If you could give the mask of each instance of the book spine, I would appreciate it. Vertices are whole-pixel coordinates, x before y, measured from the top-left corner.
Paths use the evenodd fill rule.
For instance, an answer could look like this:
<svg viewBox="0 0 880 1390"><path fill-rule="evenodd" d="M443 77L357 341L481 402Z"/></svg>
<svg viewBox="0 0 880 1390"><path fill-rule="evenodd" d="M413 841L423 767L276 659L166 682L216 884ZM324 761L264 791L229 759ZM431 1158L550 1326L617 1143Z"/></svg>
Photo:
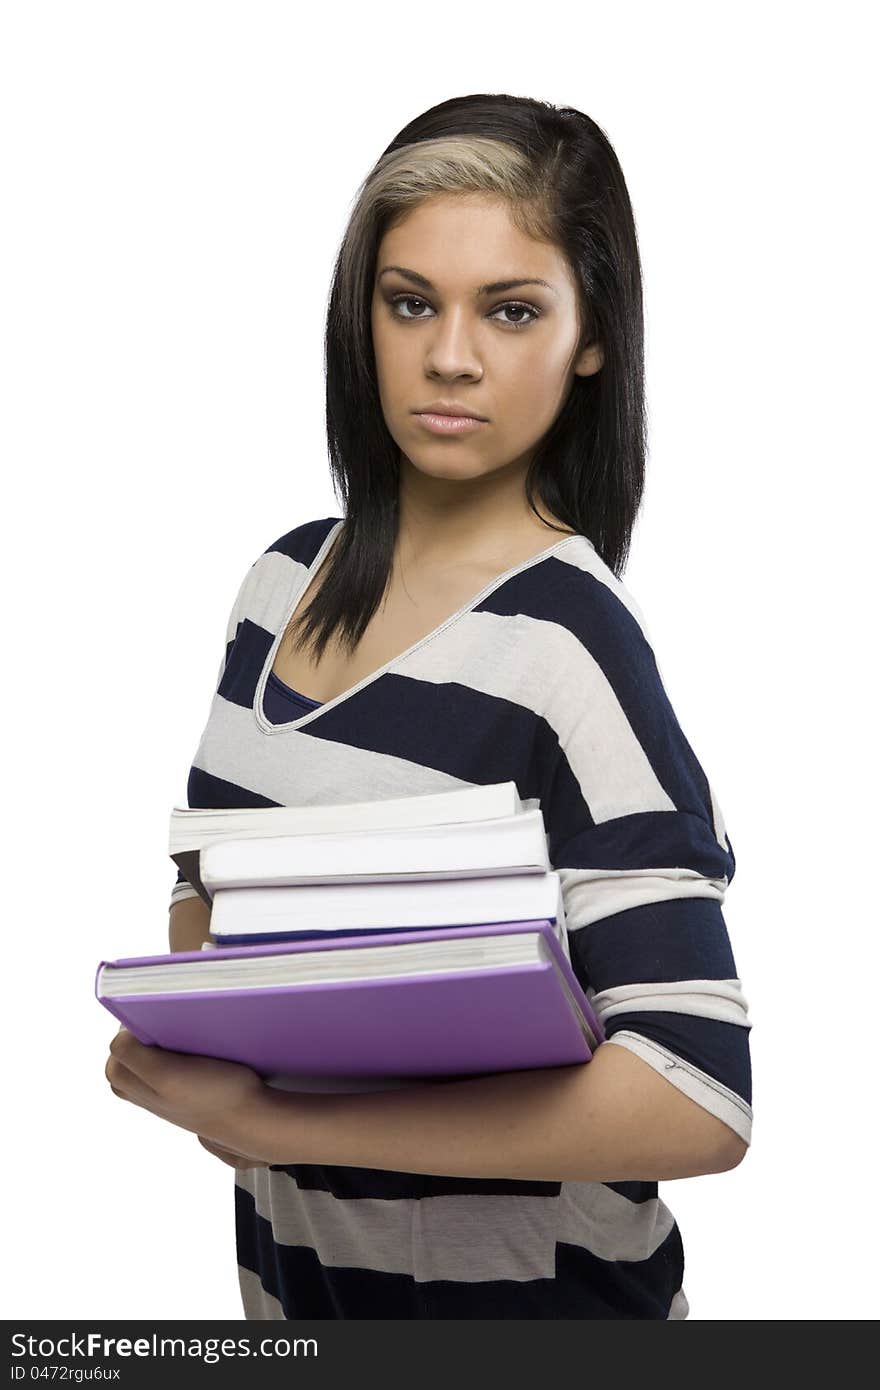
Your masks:
<svg viewBox="0 0 880 1390"><path fill-rule="evenodd" d="M106 997L98 993L96 988L96 996L101 1004L130 1032L144 1045L154 1046L158 1045L155 1038L145 1030L140 1023L132 1019L124 1003L117 998Z"/></svg>
<svg viewBox="0 0 880 1390"><path fill-rule="evenodd" d="M282 931L274 933L263 933L231 934L213 933L216 946L246 945L291 942L308 940L317 941L357 936L363 938L411 932L413 927L380 927L376 928L346 928L335 930Z"/></svg>

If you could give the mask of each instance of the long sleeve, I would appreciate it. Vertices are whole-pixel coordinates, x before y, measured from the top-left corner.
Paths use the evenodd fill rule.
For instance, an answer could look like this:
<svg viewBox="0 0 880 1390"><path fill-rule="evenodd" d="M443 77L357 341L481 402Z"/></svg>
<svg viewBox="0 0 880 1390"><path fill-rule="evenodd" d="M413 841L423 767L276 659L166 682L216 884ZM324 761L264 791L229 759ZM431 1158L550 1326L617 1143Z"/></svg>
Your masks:
<svg viewBox="0 0 880 1390"><path fill-rule="evenodd" d="M541 798L551 862L560 874L573 969L605 1028L607 1042L627 1047L750 1144L752 1117L748 1013L721 906L736 867L718 800L670 704L639 607L623 586L589 581L587 600L580 608L564 671L566 690L556 696L558 751Z"/></svg>

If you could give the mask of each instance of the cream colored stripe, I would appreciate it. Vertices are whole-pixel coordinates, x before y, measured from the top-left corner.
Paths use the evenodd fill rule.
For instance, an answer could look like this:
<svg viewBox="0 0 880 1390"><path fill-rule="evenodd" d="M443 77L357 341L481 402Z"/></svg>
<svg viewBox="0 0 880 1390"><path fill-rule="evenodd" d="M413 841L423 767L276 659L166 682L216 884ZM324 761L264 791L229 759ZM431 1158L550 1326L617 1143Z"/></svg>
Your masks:
<svg viewBox="0 0 880 1390"><path fill-rule="evenodd" d="M308 567L279 551L272 551L260 556L245 577L232 613L236 624L246 618L274 635L279 631L296 592L300 589L308 573ZM235 633L231 620L228 640Z"/></svg>
<svg viewBox="0 0 880 1390"><path fill-rule="evenodd" d="M270 738L258 728L252 711L215 694L211 714L192 761L195 766L246 789L258 789L260 794L283 805L314 805L356 801L370 801L394 796L426 794L470 787L473 783L403 758L313 736L305 729Z"/></svg>
<svg viewBox="0 0 880 1390"><path fill-rule="evenodd" d="M522 706L542 716L554 730L595 822L635 812L675 810L675 805L661 785L601 666L578 638L561 624L521 615L501 615L483 610L462 615L454 624L401 662L397 670L409 678L441 684L456 679L469 687ZM521 659L523 649L531 654L527 664Z"/></svg>
<svg viewBox="0 0 880 1390"><path fill-rule="evenodd" d="M687 1318L689 1313L689 1304L682 1287L675 1295L671 1303L668 1316L668 1320L682 1320Z"/></svg>
<svg viewBox="0 0 880 1390"><path fill-rule="evenodd" d="M197 891L185 882L181 882L174 885L172 889L169 906L173 906L177 902L190 897L200 897Z"/></svg>
<svg viewBox="0 0 880 1390"><path fill-rule="evenodd" d="M693 897L709 898L721 903L726 895L727 878L708 878L691 869L678 867L617 870L557 867L556 871L559 875L562 886L566 920L569 930L576 931L592 923L634 907Z"/></svg>
<svg viewBox="0 0 880 1390"><path fill-rule="evenodd" d="M409 1275L420 1281L445 1280L476 1282L503 1279L520 1281L554 1277L557 1241L585 1248L602 1260L640 1261L649 1258L673 1228L673 1217L659 1197L637 1205L601 1183L563 1183L560 1196L496 1195L455 1195L393 1200L373 1199L338 1199L326 1192L298 1188L288 1173L267 1169L240 1170L235 1180L253 1195L259 1214L271 1223L276 1242L313 1249L324 1266L342 1266Z"/></svg>
<svg viewBox="0 0 880 1390"><path fill-rule="evenodd" d="M240 1265L237 1270L245 1320L286 1320L283 1308L279 1300L264 1289L258 1275L254 1272Z"/></svg>
<svg viewBox="0 0 880 1390"><path fill-rule="evenodd" d="M751 1028L747 1015L748 1006L739 980L716 980L694 979L668 982L629 983L599 991L591 996L591 1004L603 1025L610 1018L623 1012L661 1011L715 1019Z"/></svg>

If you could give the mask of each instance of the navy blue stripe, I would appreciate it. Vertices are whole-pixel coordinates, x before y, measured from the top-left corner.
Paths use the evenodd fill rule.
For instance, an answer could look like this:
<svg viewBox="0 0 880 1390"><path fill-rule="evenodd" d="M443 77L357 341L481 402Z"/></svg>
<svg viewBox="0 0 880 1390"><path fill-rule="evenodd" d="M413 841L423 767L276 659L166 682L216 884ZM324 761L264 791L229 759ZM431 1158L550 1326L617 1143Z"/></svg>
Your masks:
<svg viewBox="0 0 880 1390"><path fill-rule="evenodd" d="M716 900L692 897L636 906L568 932L572 957L578 957L584 974L597 992L633 982L647 983L668 982L687 979L714 979L725 980L739 978L720 902Z"/></svg>
<svg viewBox="0 0 880 1390"><path fill-rule="evenodd" d="M480 785L515 779L521 798L539 797L547 765L559 758L558 738L543 719L521 705L455 682L437 683L412 678L392 672L384 673L339 705L325 709L301 731L305 735L401 758Z"/></svg>
<svg viewBox="0 0 880 1390"><path fill-rule="evenodd" d="M273 1170L287 1173L302 1190L326 1192L339 1199L410 1200L426 1196L463 1194L472 1195L513 1195L558 1197L561 1187L558 1181L523 1180L412 1174L391 1170L336 1166L327 1167L299 1164L286 1165L271 1165Z"/></svg>
<svg viewBox="0 0 880 1390"><path fill-rule="evenodd" d="M546 1316L574 1318L667 1320L673 1299L682 1286L684 1271L684 1253L679 1228L675 1223L666 1237L649 1258L639 1262L603 1260L584 1248L560 1242L557 1246L556 1272L559 1297L552 1300L559 1310ZM589 1311L581 1300L580 1289L590 1289Z"/></svg>
<svg viewBox="0 0 880 1390"><path fill-rule="evenodd" d="M238 625L236 638L233 644L236 659L227 658L227 664L217 688L218 693L227 700L244 708L252 708L259 679L275 637L248 618L244 618Z"/></svg>
<svg viewBox="0 0 880 1390"><path fill-rule="evenodd" d="M556 1199L563 1185L556 1181L413 1174L391 1170L346 1166L321 1166L301 1164L272 1164L270 1169L288 1174L300 1190L324 1192L343 1200L413 1200L425 1197L461 1195L474 1196L545 1196ZM645 1181L623 1181L603 1184L636 1205L658 1196L658 1183Z"/></svg>
<svg viewBox="0 0 880 1390"><path fill-rule="evenodd" d="M264 554L279 552L307 567L312 565L324 541L332 529L341 518L329 517L305 523L287 532L267 546Z"/></svg>
<svg viewBox="0 0 880 1390"><path fill-rule="evenodd" d="M507 1195L558 1197L563 1185L558 1181L411 1174L390 1170L345 1166L320 1166L300 1164L271 1165L272 1170L287 1173L301 1190L325 1192L340 1200L410 1200L434 1196L469 1195L496 1196ZM602 1183L636 1205L658 1196L658 1182L640 1181Z"/></svg>
<svg viewBox="0 0 880 1390"><path fill-rule="evenodd" d="M258 793L242 787L238 784L225 780L194 765L190 769L187 785L187 804L190 809L237 809L251 807L268 807L282 804Z"/></svg>
<svg viewBox="0 0 880 1390"><path fill-rule="evenodd" d="M661 868L688 868L707 877L732 880L734 863L731 855L719 842L711 824L697 815L679 811L641 812L619 817L577 830L567 840L563 840L564 830L552 814L549 827L552 861L559 866L580 869L600 868L622 870Z"/></svg>
<svg viewBox="0 0 880 1390"><path fill-rule="evenodd" d="M607 1020L605 1026L606 1039L623 1029L635 1032L651 1039L723 1084L751 1105L752 1097L752 1082L749 1039L750 1027L719 1020L673 1012L650 1011L616 1014Z"/></svg>

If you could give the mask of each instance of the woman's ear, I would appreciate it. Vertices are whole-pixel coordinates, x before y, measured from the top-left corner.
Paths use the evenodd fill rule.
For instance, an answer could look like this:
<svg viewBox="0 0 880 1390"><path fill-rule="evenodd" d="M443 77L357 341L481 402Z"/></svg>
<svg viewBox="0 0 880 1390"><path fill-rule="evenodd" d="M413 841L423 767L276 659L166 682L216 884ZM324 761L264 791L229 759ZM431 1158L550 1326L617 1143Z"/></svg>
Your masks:
<svg viewBox="0 0 880 1390"><path fill-rule="evenodd" d="M602 367L604 360L604 356L601 345L597 343L592 343L581 352L575 361L574 370L575 374L585 376L596 374Z"/></svg>

